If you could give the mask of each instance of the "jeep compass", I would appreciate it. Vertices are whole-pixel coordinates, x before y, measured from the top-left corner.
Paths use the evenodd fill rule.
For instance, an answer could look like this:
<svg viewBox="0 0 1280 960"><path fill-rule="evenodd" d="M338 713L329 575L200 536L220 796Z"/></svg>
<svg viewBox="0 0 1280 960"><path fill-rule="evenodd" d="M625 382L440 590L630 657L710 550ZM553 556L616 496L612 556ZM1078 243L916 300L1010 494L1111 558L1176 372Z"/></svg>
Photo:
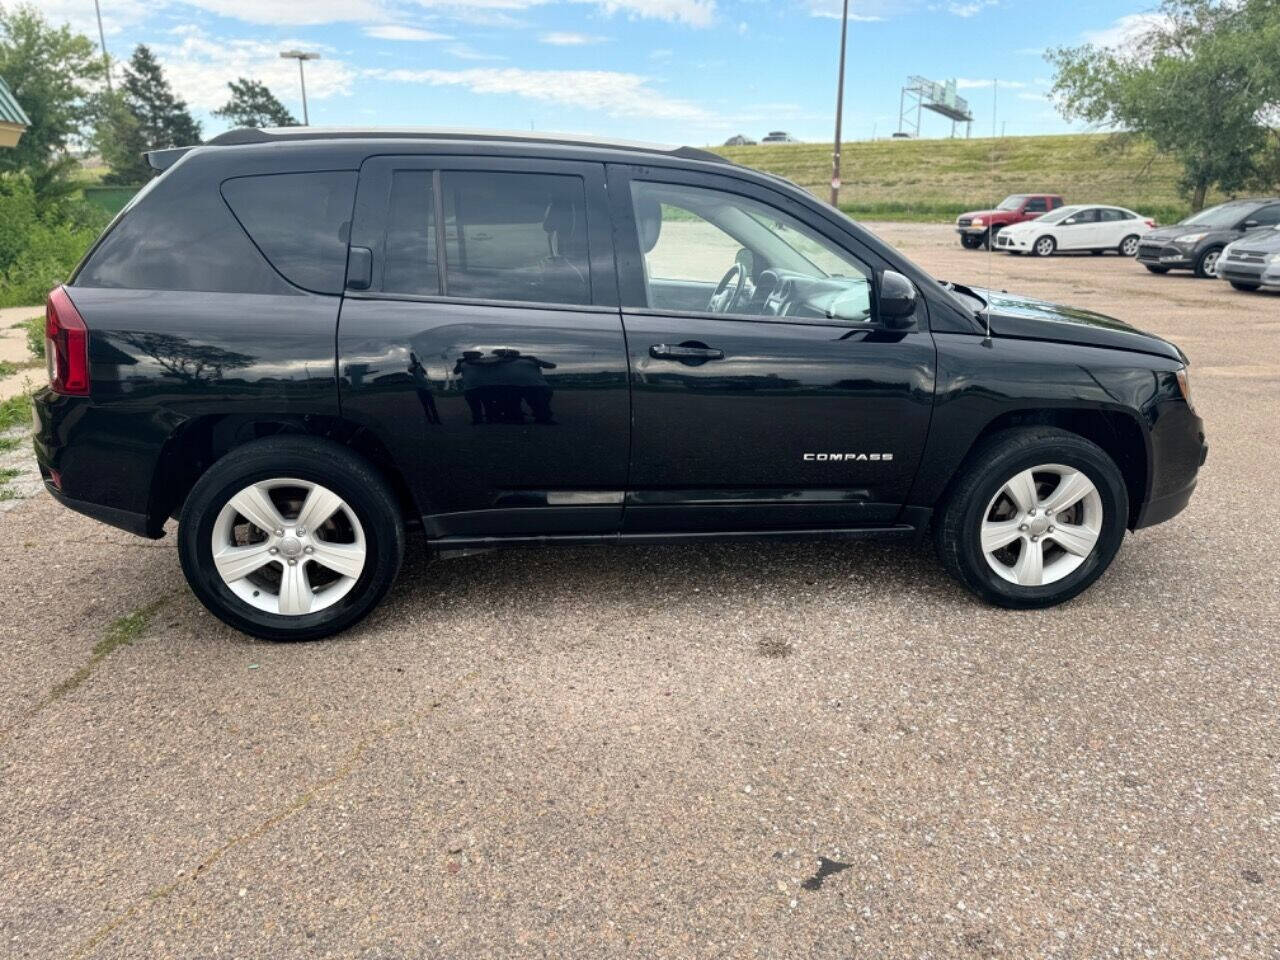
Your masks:
<svg viewBox="0 0 1280 960"><path fill-rule="evenodd" d="M150 153L157 176L117 217L46 307L50 384L36 394L36 452L47 491L66 506L144 537L159 538L174 517L180 562L192 590L212 613L239 630L268 639L312 639L347 628L369 612L394 582L410 530L442 553L513 545L932 535L945 568L985 601L1013 608L1045 607L1073 598L1105 572L1127 531L1168 520L1189 502L1207 447L1189 392L1186 357L1170 343L1094 313L936 280L860 226L791 183L697 150L523 135L296 128L230 131L203 146Z"/></svg>

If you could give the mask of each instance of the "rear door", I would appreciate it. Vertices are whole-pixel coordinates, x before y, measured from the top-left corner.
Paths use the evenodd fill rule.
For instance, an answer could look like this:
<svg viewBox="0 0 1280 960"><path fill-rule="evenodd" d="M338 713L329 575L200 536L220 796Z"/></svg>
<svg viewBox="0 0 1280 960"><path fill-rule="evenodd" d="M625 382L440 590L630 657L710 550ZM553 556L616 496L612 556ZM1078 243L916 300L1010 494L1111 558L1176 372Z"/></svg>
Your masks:
<svg viewBox="0 0 1280 960"><path fill-rule="evenodd" d="M887 263L842 230L780 193L737 178L661 168L611 166L609 177L632 386L632 458L624 529L634 532L799 529L887 524L896 520L918 467L931 413L935 351L922 306L912 329L892 332L876 322L875 289Z"/></svg>
<svg viewBox="0 0 1280 960"><path fill-rule="evenodd" d="M345 297L338 332L338 368L343 414L373 432L404 472L432 537L592 533L616 530L620 521L629 443L627 361L618 307L602 165L547 160L419 156L372 158L361 168Z"/></svg>

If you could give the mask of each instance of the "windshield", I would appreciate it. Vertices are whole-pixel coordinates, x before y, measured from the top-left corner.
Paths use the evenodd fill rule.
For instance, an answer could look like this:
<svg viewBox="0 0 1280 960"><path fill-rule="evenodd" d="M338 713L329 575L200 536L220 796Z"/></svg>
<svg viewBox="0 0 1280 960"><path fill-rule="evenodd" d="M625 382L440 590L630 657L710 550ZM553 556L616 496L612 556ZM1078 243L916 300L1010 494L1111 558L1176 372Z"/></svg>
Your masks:
<svg viewBox="0 0 1280 960"><path fill-rule="evenodd" d="M1083 209L1078 205L1061 207L1038 218L1037 222L1050 224L1057 223Z"/></svg>
<svg viewBox="0 0 1280 960"><path fill-rule="evenodd" d="M1231 227L1250 210L1249 205L1232 202L1228 202L1204 210L1182 221L1180 225L1189 226L1216 227Z"/></svg>
<svg viewBox="0 0 1280 960"><path fill-rule="evenodd" d="M1006 198L1000 203L996 209L1003 211L1011 211L1020 209L1024 204L1027 199L1027 195L1013 195Z"/></svg>

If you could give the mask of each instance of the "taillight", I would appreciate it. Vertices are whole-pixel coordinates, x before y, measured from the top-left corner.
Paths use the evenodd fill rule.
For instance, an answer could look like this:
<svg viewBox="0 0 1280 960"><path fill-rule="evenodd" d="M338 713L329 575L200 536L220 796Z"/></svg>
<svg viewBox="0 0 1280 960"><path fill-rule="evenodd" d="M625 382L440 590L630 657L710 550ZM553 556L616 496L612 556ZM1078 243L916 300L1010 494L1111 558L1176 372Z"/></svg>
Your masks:
<svg viewBox="0 0 1280 960"><path fill-rule="evenodd" d="M51 387L54 392L65 395L88 396L90 389L90 380L88 358L88 328L62 285L49 292L46 305L46 359Z"/></svg>
<svg viewBox="0 0 1280 960"><path fill-rule="evenodd" d="M1157 222L1153 219L1146 219L1145 222L1147 226L1153 229L1157 228Z"/></svg>

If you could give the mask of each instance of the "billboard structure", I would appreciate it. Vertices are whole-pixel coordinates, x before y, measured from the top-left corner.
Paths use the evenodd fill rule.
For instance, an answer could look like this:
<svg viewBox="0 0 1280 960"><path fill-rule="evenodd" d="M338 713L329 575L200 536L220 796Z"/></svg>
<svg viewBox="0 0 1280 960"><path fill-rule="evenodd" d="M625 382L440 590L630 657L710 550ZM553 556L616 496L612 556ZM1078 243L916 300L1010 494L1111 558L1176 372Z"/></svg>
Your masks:
<svg viewBox="0 0 1280 960"><path fill-rule="evenodd" d="M973 118L968 102L957 94L957 82L954 78L944 83L938 83L919 76L911 76L901 91L899 123L897 137L916 137L920 135L923 111L928 110L943 116L951 121L951 137L957 136L957 124L965 123L965 137L970 137Z"/></svg>

